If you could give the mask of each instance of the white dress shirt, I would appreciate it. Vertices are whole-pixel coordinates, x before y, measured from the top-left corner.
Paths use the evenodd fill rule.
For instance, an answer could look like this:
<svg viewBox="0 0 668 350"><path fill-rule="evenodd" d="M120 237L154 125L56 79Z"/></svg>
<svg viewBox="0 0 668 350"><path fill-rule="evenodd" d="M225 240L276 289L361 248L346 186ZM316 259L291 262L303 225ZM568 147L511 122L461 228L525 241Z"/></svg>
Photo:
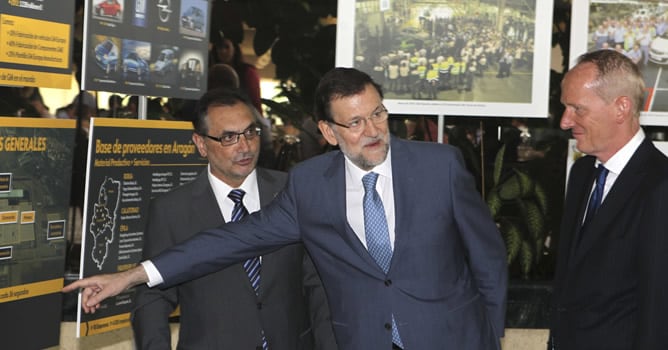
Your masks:
<svg viewBox="0 0 668 350"><path fill-rule="evenodd" d="M376 189L381 198L386 215L391 246L394 250L395 232L395 211L391 159L391 155L389 151L385 161L374 168L370 171L365 171L361 169L354 164L346 156L345 169L346 197L346 211L347 219L351 227L356 234L363 245L368 248L365 237L363 204L364 188L362 181L363 176L370 172L374 172L379 174L376 185Z"/></svg>
<svg viewBox="0 0 668 350"><path fill-rule="evenodd" d="M210 165L207 168L208 179L212 188L220 210L226 223L231 220L234 203L228 196L231 190L235 189L211 174ZM249 213L258 212L261 208L259 194L259 189L257 183L257 174L255 168L245 179L238 189L244 190L245 194L242 201ZM149 259L141 263L147 274L150 281L146 284L150 287L158 285L164 282L163 278L157 269Z"/></svg>
<svg viewBox="0 0 668 350"><path fill-rule="evenodd" d="M607 162L603 164L609 171L605 182L604 191L601 202L603 202L614 183L635 152L643 141L645 137L644 131L640 128L638 132L632 137L632 139L610 158ZM601 162L597 159L596 164L597 168Z"/></svg>

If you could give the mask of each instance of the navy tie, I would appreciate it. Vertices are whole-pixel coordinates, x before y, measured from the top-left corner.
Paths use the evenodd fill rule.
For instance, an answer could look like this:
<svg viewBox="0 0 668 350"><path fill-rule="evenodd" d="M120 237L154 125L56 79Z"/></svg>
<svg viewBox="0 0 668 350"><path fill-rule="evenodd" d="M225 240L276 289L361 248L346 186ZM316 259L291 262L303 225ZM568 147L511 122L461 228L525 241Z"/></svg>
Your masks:
<svg viewBox="0 0 668 350"><path fill-rule="evenodd" d="M376 185L378 174L371 171L362 178L365 192L363 199L364 225L367 248L370 254L386 274L388 272L393 252L390 244L389 231L386 216L381 198L376 190ZM393 343L403 348L403 346L393 314L392 316L392 339Z"/></svg>
<svg viewBox="0 0 668 350"><path fill-rule="evenodd" d="M596 170L596 180L594 189L591 194L587 208L586 216L582 226L584 227L591 222L601 204L603 196L604 190L605 181L609 171L600 163Z"/></svg>
<svg viewBox="0 0 668 350"><path fill-rule="evenodd" d="M253 257L244 262L243 266L249 278L251 284L256 294L258 294L260 283L260 279L261 263L259 257ZM234 189L227 195L235 204L232 213L231 221L235 222L240 220L244 217L248 215L248 211L243 204L242 200L245 194L245 191L238 189ZM268 350L268 343L262 330L262 350Z"/></svg>

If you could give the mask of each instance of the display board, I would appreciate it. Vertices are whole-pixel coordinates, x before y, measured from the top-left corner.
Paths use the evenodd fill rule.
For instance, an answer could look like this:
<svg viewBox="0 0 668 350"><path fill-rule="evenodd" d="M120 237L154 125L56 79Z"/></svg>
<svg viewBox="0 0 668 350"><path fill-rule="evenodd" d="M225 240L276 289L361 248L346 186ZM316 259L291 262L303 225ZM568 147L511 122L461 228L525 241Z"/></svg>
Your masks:
<svg viewBox="0 0 668 350"><path fill-rule="evenodd" d="M71 66L72 28L74 8L74 1L14 0L0 1L0 85L44 87L69 89L71 85Z"/></svg>
<svg viewBox="0 0 668 350"><path fill-rule="evenodd" d="M83 63L83 89L149 96L177 97L197 100L206 89L208 56L208 39L210 16L210 3L205 0L158 0L154 1L140 0L86 0Z"/></svg>
<svg viewBox="0 0 668 350"><path fill-rule="evenodd" d="M59 341L62 312L62 290L67 246L66 238L74 141L75 135L75 121L33 118L0 118L0 314L0 324L2 349L40 349L56 345Z"/></svg>
<svg viewBox="0 0 668 350"><path fill-rule="evenodd" d="M392 114L468 116L548 117L550 43L553 5L551 0L491 2L443 0L439 1L338 0L336 66L357 68L370 74L376 82L382 85L385 93L385 105Z"/></svg>
<svg viewBox="0 0 668 350"><path fill-rule="evenodd" d="M571 44L569 65L573 66L580 55L586 52L599 49L614 49L619 50L636 61L644 77L646 96L640 120L642 125L668 126L668 81L663 77L668 73L662 70L668 67L668 1L589 0L573 1L571 24Z"/></svg>
<svg viewBox="0 0 668 350"><path fill-rule="evenodd" d="M187 122L92 118L90 129L84 211L80 276L82 278L98 274L123 271L131 268L141 261L144 235L150 199L192 180L202 171L208 162L200 156L192 139L192 124ZM134 288L103 301L100 309L93 314L83 314L79 297L77 337L91 335L129 326L129 316L134 304Z"/></svg>

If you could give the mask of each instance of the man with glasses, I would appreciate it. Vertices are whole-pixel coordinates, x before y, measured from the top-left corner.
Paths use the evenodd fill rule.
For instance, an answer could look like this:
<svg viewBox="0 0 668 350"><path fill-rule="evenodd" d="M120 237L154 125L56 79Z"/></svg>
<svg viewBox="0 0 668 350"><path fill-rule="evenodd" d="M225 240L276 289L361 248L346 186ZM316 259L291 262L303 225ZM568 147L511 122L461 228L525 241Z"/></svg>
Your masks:
<svg viewBox="0 0 668 350"><path fill-rule="evenodd" d="M203 231L188 241L131 270L111 275L96 276L72 283L64 291L82 288L84 312L94 312L104 298L118 293L129 286L147 282L153 286L170 286L227 265L294 243L303 242L317 267L328 297L334 331L339 350L458 349L477 350L500 349L499 338L503 336L507 279L506 255L503 241L457 150L447 145L403 140L391 137L381 88L366 74L353 68L336 68L324 75L316 90L315 111L320 130L327 141L341 149L306 160L292 168L286 186L271 204L242 221Z"/></svg>
<svg viewBox="0 0 668 350"><path fill-rule="evenodd" d="M256 260L259 267L259 282L253 286L243 262L165 290L143 286L138 288L132 322L137 349L171 349L171 343L168 317L180 305L180 323L178 347L185 349L253 349L264 344L272 350L319 349L336 349L324 293L315 268L304 252L303 245L285 246ZM268 204L284 185L287 177L285 173L256 167L260 149L259 114L246 98L233 90L212 90L201 98L196 116L193 121L194 131L192 139L201 155L209 160L209 166L194 181L151 201L148 226L144 236L144 258L149 258L205 229L218 226L234 219L235 201L227 196L232 191L243 191L242 203L248 212L253 212ZM317 333L317 347L312 343Z"/></svg>

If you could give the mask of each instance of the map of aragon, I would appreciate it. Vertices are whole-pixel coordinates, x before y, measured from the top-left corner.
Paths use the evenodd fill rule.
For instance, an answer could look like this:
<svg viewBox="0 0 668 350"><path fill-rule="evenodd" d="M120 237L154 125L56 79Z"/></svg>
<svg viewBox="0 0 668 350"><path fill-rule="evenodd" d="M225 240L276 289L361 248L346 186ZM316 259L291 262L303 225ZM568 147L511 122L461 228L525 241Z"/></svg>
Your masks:
<svg viewBox="0 0 668 350"><path fill-rule="evenodd" d="M92 259L96 264L99 270L101 270L108 255L109 249L109 244L114 241L114 233L116 226L118 206L120 201L120 190L121 182L105 176L105 178L99 189L97 202L94 204L93 215L89 228L89 232L93 237Z"/></svg>

